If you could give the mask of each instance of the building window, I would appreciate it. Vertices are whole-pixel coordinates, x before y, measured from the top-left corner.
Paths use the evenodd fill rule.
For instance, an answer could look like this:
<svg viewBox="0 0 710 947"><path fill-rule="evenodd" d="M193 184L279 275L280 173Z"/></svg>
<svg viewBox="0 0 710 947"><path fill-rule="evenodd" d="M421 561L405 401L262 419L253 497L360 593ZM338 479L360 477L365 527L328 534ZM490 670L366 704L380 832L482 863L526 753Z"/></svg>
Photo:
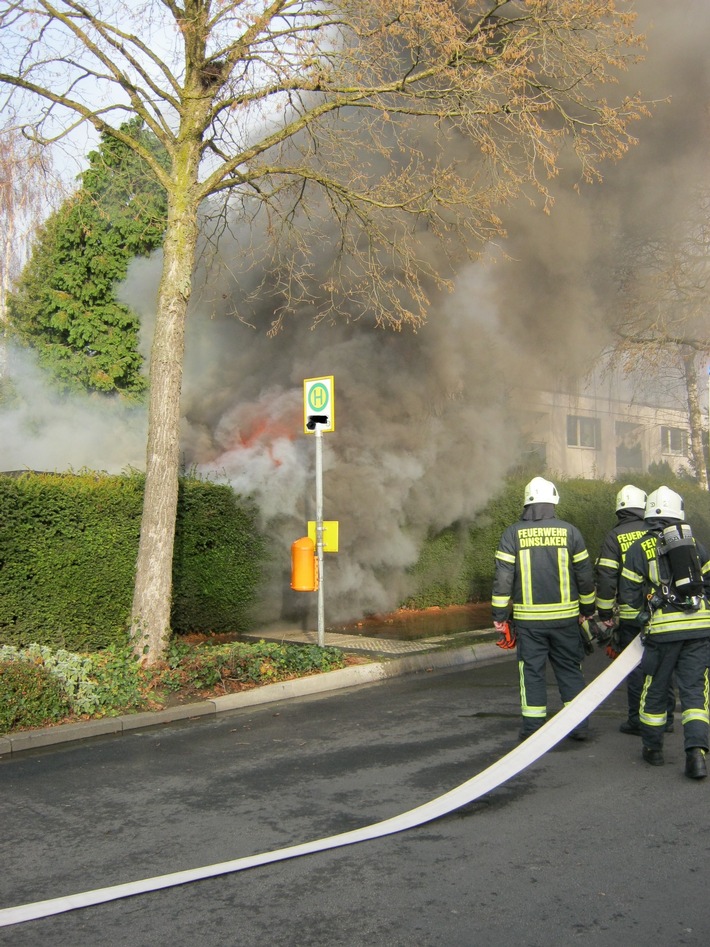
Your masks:
<svg viewBox="0 0 710 947"><path fill-rule="evenodd" d="M687 456L688 450L688 433L685 429L670 427L661 427L661 453L679 456Z"/></svg>
<svg viewBox="0 0 710 947"><path fill-rule="evenodd" d="M534 463L541 468L545 468L547 461L547 448L545 443L541 442L527 442L522 451L522 460L526 465Z"/></svg>
<svg viewBox="0 0 710 947"><path fill-rule="evenodd" d="M643 470L643 460L641 439L643 432L641 425L631 422L625 422L615 421L616 445L616 467L618 476Z"/></svg>
<svg viewBox="0 0 710 947"><path fill-rule="evenodd" d="M600 420L596 418L577 416L567 416L567 446L573 446L594 449L599 449L601 439Z"/></svg>
<svg viewBox="0 0 710 947"><path fill-rule="evenodd" d="M524 463L534 463L544 467L547 459L547 450L546 443L550 425L549 413L542 411L521 411L519 418L524 447L522 457Z"/></svg>

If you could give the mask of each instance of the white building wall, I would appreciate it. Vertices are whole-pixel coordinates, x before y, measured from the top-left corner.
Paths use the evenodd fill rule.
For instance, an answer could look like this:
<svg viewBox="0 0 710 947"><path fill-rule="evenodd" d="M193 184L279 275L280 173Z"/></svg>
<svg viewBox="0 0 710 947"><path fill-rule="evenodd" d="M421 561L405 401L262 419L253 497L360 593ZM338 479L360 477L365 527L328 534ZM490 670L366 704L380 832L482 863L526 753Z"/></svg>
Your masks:
<svg viewBox="0 0 710 947"><path fill-rule="evenodd" d="M592 395L572 396L561 392L527 391L522 400L526 407L522 424L523 434L527 443L542 453L549 471L562 476L591 479L616 479L635 472L646 472L651 463L667 462L675 472L690 465L688 454L689 430L687 414L679 410L625 402L617 399ZM567 425L581 434L581 443L574 443ZM669 429L673 431L662 438L662 429Z"/></svg>

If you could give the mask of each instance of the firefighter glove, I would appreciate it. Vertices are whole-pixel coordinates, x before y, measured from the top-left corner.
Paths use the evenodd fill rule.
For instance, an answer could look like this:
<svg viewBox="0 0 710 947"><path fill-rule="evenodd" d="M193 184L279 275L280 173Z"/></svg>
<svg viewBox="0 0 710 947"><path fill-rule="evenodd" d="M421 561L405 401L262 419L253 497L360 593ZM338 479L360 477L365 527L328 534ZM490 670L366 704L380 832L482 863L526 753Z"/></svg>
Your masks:
<svg viewBox="0 0 710 947"><path fill-rule="evenodd" d="M606 647L606 655L612 660L618 657L622 650L617 630L615 628L611 634Z"/></svg>
<svg viewBox="0 0 710 947"><path fill-rule="evenodd" d="M585 654L589 655L594 652L593 642L594 638L590 627L591 623L589 620L585 619L580 622L580 635Z"/></svg>
<svg viewBox="0 0 710 947"><path fill-rule="evenodd" d="M515 648L517 640L515 629L507 620L506 622L494 622L496 629L501 636L495 644L502 649L509 650Z"/></svg>

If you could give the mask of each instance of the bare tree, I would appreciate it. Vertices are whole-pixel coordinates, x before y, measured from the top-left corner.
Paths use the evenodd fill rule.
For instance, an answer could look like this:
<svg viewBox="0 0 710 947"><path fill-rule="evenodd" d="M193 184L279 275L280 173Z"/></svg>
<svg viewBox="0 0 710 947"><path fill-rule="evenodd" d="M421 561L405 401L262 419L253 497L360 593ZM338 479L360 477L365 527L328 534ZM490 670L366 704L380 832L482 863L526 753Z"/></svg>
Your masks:
<svg viewBox="0 0 710 947"><path fill-rule="evenodd" d="M614 330L616 338L611 361L621 365L626 373L642 379L659 381L667 392L679 391L681 404L687 412L690 435L690 458L697 480L704 489L708 489L708 466L703 442L704 422L701 407L700 381L710 358L710 333L707 316L710 299L710 193L689 189L688 210L676 223L647 240L627 246L620 281L620 307Z"/></svg>
<svg viewBox="0 0 710 947"><path fill-rule="evenodd" d="M179 423L185 323L198 238L198 209L221 194L246 224L262 214L274 247L267 287L274 295L274 331L285 316L313 302L317 318L369 314L377 324L397 328L420 323L427 313L428 287L448 285L445 255L433 259L425 248L434 237L452 260L502 231L496 208L522 193L551 204L548 182L557 173L560 153L576 156L581 181L600 178L599 162L620 157L633 142L628 125L647 111L639 98L615 94L614 81L639 56L643 45L626 4L609 0L191 0L153 0L129 5L111 0L9 0L0 16L0 84L28 115L34 101L41 106L32 123L38 141L64 137L82 122L117 138L141 154L167 192L169 208L151 362L145 499L132 616L135 647L148 663L160 657L169 634L171 570L179 465ZM171 156L168 170L119 127L128 115L139 115ZM326 279L313 284L313 235L327 221L332 264Z"/></svg>
<svg viewBox="0 0 710 947"><path fill-rule="evenodd" d="M0 129L0 230L2 242L0 246L0 337L6 322L6 310L8 294L28 258L33 237L42 222L56 205L62 190L52 172L50 155L36 143L30 141L22 135L17 123L10 116ZM0 377L4 372L4 346L0 345Z"/></svg>

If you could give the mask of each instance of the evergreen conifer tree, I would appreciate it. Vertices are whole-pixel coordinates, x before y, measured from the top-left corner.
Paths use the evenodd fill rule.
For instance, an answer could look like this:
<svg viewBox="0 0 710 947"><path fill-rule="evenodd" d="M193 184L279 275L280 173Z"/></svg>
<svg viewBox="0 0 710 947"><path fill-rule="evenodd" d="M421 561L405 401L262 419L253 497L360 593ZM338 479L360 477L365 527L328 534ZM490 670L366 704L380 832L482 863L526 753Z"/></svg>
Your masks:
<svg viewBox="0 0 710 947"><path fill-rule="evenodd" d="M50 217L40 231L31 256L8 303L8 336L37 351L41 365L50 372L62 390L109 392L135 397L147 387L142 371L142 358L138 350L139 317L116 298L116 285L125 278L132 257L149 254L161 245L166 226L167 204L165 192L136 153L108 134L101 137L99 148L88 155L89 166L79 177L82 186ZM137 118L125 124L126 132L143 138L146 146L161 159L165 156L157 140Z"/></svg>

